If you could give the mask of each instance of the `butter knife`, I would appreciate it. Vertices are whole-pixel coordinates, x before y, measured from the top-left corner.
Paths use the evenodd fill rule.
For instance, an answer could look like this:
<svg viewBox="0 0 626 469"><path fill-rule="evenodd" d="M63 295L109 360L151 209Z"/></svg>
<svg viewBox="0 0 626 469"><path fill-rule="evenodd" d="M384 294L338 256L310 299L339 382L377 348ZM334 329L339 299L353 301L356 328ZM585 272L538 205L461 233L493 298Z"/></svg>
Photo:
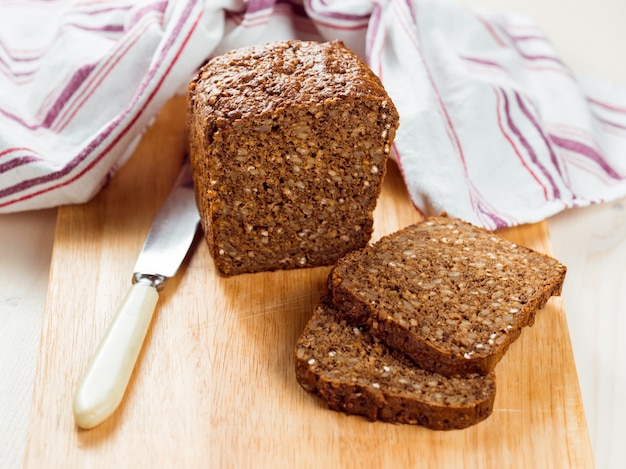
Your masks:
<svg viewBox="0 0 626 469"><path fill-rule="evenodd" d="M185 164L171 192L158 213L153 223L135 266L131 286L77 387L72 404L75 420L79 427L86 429L93 428L107 419L117 408L122 400L150 324L158 298L158 292L162 290L168 278L173 277L189 251L198 228L199 216L195 201L190 166Z"/></svg>

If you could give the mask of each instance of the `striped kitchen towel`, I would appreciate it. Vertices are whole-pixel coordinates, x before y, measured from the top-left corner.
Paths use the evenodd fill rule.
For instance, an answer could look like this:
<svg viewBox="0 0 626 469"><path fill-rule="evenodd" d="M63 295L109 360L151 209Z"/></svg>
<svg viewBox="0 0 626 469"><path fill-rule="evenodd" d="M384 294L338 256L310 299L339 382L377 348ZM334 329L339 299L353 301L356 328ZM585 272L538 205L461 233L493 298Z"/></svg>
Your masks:
<svg viewBox="0 0 626 469"><path fill-rule="evenodd" d="M124 163L144 131L165 101L184 87L203 60L233 48L278 39L341 40L368 61L398 107L402 119L393 150L416 208L428 214L444 211L490 229L537 221L569 207L585 206L626 196L626 90L580 78L562 62L546 35L528 19L511 13L475 11L458 6L451 0L210 0L99 0L54 0L46 2L14 0L0 4L0 211L10 212L88 201Z"/></svg>

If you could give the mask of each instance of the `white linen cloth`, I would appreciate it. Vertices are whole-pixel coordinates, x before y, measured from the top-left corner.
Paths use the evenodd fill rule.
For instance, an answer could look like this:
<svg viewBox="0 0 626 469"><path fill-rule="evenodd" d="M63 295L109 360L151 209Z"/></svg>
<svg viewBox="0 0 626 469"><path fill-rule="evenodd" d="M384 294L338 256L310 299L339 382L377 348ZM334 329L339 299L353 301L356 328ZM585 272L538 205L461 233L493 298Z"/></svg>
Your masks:
<svg viewBox="0 0 626 469"><path fill-rule="evenodd" d="M444 211L490 229L537 221L566 208L613 200L626 195L626 91L605 83L580 78L562 62L545 34L529 20L516 14L470 10L447 0L178 0L102 0L61 0L46 2L14 0L0 4L0 212L19 211L87 201L115 174L164 102L184 87L204 60L236 47L279 39L342 40L365 59L381 80L399 110L401 122L393 150L415 206L427 215Z"/></svg>

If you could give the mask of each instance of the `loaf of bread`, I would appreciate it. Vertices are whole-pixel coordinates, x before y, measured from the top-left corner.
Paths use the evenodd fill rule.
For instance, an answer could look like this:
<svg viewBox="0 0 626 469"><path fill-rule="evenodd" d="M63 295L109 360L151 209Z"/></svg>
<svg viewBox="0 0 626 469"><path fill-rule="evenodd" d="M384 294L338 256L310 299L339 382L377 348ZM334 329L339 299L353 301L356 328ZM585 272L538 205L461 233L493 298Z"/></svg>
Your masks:
<svg viewBox="0 0 626 469"><path fill-rule="evenodd" d="M554 259L503 239L492 233L456 219L445 217L434 217L389 235L360 251L348 254L334 266L329 276L329 285L335 305L343 316L351 322L365 325L370 333L390 346L408 355L423 368L449 376L477 373L486 374L493 370L508 348L519 336L523 327L533 324L536 312L543 307L551 296L560 294L567 268Z"/></svg>
<svg viewBox="0 0 626 469"><path fill-rule="evenodd" d="M375 339L362 328L356 327L339 318L335 309L330 301L323 299L317 307L295 348L296 378L303 388L320 396L326 401L330 409L356 415L362 415L371 420L420 425L433 429L444 430L464 428L484 420L491 414L496 391L494 374L459 377L447 377L421 369L405 356Z"/></svg>
<svg viewBox="0 0 626 469"><path fill-rule="evenodd" d="M379 80L363 61L339 41L327 43L283 41L239 49L210 60L199 72L188 88L190 152L198 205L207 242L218 269L224 275L332 264L347 252L364 247L371 237L374 210L380 191L387 160L399 121L398 113Z"/></svg>

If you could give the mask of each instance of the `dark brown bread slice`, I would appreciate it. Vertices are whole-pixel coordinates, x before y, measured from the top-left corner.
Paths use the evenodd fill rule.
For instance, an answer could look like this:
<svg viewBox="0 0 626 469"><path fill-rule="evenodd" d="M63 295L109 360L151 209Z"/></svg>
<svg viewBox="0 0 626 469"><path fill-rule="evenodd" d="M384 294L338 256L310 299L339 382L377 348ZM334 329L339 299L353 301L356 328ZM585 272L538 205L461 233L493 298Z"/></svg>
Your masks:
<svg viewBox="0 0 626 469"><path fill-rule="evenodd" d="M380 190L390 149L399 121L398 114L380 81L360 58L338 41L326 43L285 41L239 49L213 59L206 64L191 83L188 91L190 150L197 200L208 245L219 271L226 275L270 270L329 265L347 252L364 247L371 237L374 210Z"/></svg>
<svg viewBox="0 0 626 469"><path fill-rule="evenodd" d="M434 217L389 235L361 251L349 254L339 261L329 275L329 284L335 305L347 319L357 324L365 324L373 335L406 354L425 368L448 376L471 373L485 374L493 370L512 342L516 340L524 327L534 324L535 315L551 296L560 294L567 268L551 257L517 245L460 220L444 217Z"/></svg>
<svg viewBox="0 0 626 469"><path fill-rule="evenodd" d="M371 420L420 425L437 430L445 430L466 428L483 420L491 414L496 391L494 374L463 377L447 377L421 369L405 356L375 339L364 330L353 326L340 319L330 301L321 300L295 348L296 378L303 388L320 396L327 402L330 409L351 414L362 415Z"/></svg>

